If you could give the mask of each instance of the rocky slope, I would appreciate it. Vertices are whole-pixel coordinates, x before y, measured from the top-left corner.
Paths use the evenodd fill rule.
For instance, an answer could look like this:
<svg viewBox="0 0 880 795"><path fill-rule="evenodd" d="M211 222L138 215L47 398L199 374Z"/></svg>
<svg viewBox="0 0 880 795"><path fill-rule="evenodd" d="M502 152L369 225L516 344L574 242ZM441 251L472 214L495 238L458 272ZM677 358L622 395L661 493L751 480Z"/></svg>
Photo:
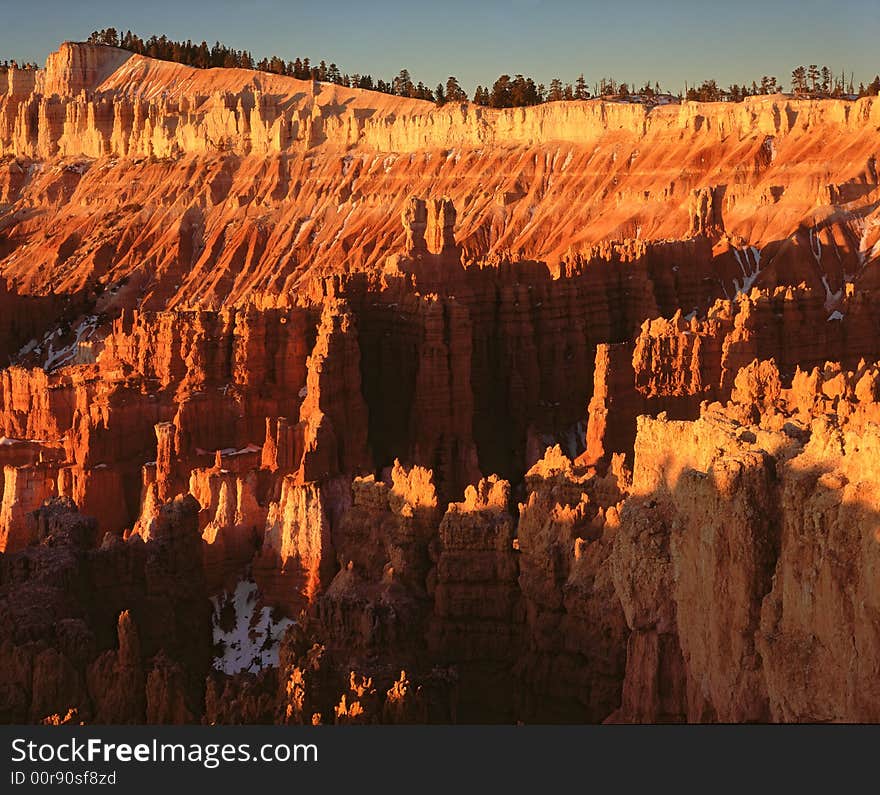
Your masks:
<svg viewBox="0 0 880 795"><path fill-rule="evenodd" d="M878 651L875 437L880 409L878 150L880 103L756 98L743 103L645 107L590 101L499 111L467 105L444 106L243 70L195 70L100 46L65 43L42 70L9 69L0 79L0 461L3 465L0 540L0 716L3 720L124 722L729 721L878 720L880 701L871 677Z"/></svg>

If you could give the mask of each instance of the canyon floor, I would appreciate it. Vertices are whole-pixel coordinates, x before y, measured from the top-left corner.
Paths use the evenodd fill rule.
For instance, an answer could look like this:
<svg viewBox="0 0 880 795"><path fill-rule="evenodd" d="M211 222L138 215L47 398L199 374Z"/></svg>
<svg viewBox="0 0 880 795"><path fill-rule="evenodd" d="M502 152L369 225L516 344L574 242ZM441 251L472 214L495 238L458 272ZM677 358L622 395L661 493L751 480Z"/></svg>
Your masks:
<svg viewBox="0 0 880 795"><path fill-rule="evenodd" d="M686 103L655 107L590 100L499 110L464 103L443 105L240 69L198 70L102 46L65 42L42 69L9 68L0 84L0 723L290 723L876 722L880 708L880 100L800 100L778 94L732 103Z"/></svg>

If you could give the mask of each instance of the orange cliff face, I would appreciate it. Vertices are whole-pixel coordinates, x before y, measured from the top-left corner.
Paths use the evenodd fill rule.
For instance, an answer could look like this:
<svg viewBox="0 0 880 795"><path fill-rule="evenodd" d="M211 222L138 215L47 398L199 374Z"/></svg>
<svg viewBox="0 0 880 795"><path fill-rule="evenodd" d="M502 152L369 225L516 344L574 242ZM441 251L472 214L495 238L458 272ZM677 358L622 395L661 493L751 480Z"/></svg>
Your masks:
<svg viewBox="0 0 880 795"><path fill-rule="evenodd" d="M298 291L309 273L372 269L404 242L397 218L411 196L448 196L458 212L456 238L469 258L489 256L543 259L553 268L603 241L627 238L654 241L723 229L741 244L740 259L724 276L728 291L759 267L749 247L762 251L761 271L786 262L776 279L820 285L823 274L834 291L877 238L865 223L877 184L876 141L880 104L877 100L811 102L775 96L728 104L687 103L654 108L597 101L547 104L527 109L493 110L464 103L436 108L429 103L244 70L196 70L99 46L64 44L34 80L34 93L0 93L0 154L9 159L0 190L6 204L4 273L26 292L73 291L135 278L162 307L193 301L246 301L256 293L276 296ZM48 229L34 210L50 204L56 221ZM811 245L818 257L795 255L787 250Z"/></svg>
<svg viewBox="0 0 880 795"><path fill-rule="evenodd" d="M21 616L0 634L0 668L10 686L0 694L0 719L138 721L439 721L878 720L880 700L872 687L873 484L869 459L880 397L878 152L880 102L757 97L742 103L645 106L589 100L504 110L430 103L239 69L197 70L101 46L65 43L42 70L10 69L0 77L0 460L0 608ZM46 576L73 571L46 611L29 623ZM691 539L706 514L725 518L706 544ZM834 651L850 644L867 663L853 663ZM847 688L830 687L845 667ZM713 583L730 595L717 605Z"/></svg>

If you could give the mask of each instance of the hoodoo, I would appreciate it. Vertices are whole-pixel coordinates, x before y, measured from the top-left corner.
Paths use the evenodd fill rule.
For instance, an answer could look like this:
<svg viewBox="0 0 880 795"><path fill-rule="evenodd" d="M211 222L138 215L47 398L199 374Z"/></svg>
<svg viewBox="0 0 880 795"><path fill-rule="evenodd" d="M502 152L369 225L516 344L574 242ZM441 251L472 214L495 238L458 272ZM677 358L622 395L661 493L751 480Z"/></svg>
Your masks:
<svg viewBox="0 0 880 795"><path fill-rule="evenodd" d="M776 93L730 102L642 104L591 99L498 110L461 101L444 104L239 68L197 69L102 45L65 42L42 69L8 67L0 77L0 659L0 722L327 722L880 721L880 585L880 184L880 99L801 99Z"/></svg>

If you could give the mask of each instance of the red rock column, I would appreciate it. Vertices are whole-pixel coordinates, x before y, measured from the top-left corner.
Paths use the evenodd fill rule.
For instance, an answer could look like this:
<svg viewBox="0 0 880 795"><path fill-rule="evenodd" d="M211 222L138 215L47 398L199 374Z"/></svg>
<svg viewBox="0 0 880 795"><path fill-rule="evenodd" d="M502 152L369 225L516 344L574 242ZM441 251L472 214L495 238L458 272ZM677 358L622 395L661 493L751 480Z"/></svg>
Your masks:
<svg viewBox="0 0 880 795"><path fill-rule="evenodd" d="M159 501L163 502L171 498L173 487L172 466L174 455L174 439L175 431L174 424L169 422L155 424L155 431L157 439L156 480Z"/></svg>

